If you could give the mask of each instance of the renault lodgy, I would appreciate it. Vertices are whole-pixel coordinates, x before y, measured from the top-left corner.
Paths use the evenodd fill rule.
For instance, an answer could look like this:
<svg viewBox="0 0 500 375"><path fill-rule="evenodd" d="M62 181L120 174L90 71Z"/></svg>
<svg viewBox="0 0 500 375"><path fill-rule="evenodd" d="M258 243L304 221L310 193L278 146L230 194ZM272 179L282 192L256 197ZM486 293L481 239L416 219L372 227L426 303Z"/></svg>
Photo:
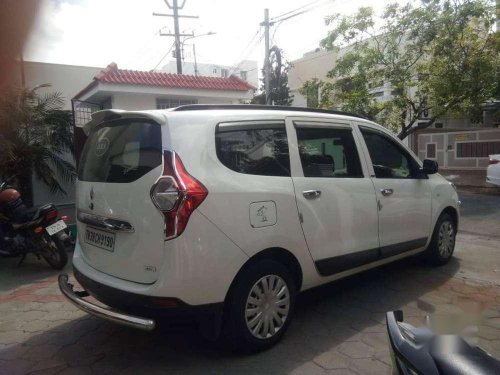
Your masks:
<svg viewBox="0 0 500 375"><path fill-rule="evenodd" d="M95 113L84 129L88 136L80 161L77 188L77 216L78 238L73 259L74 275L84 291L74 291L65 274L60 276L59 285L64 295L79 308L108 320L151 331L158 322L173 322L185 317L198 323L204 332L216 338L221 332L239 348L258 350L271 346L281 338L292 320L296 295L301 291L393 261L420 253L437 265L446 263L453 253L459 218L459 202L455 188L437 173L437 162L429 160L420 161L400 141L384 128L362 118L338 112L293 108L250 106L213 106L191 105L168 110L136 111L105 110ZM105 305L96 304L86 299L89 294Z"/></svg>

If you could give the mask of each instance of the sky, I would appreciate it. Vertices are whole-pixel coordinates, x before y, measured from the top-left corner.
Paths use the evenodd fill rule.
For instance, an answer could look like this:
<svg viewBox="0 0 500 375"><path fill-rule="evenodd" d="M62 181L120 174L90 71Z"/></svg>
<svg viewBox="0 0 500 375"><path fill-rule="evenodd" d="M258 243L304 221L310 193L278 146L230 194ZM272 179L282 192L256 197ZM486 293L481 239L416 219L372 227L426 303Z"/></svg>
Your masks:
<svg viewBox="0 0 500 375"><path fill-rule="evenodd" d="M150 70L164 65L173 59L169 50L174 42L173 38L158 35L160 29L167 33L174 30L172 17L153 17L152 12L171 13L163 0L41 0L39 14L25 47L24 60L77 65L104 67L113 61L122 69ZM360 6L371 6L380 11L389 2L382 0L222 0L186 0L180 15L198 15L198 19L180 18L180 32L201 34L214 31L214 35L197 37L186 43L196 42L197 62L235 66L243 59L257 60L260 66L264 56L264 40L258 40L263 29L258 24L263 21L265 7L269 9L271 18L312 3L316 6L313 10L271 27L272 43L283 49L286 59L292 61L319 46L319 41L327 35L328 28L325 24L324 17L335 12L346 14L354 13ZM192 53L185 53L186 61L192 61Z"/></svg>

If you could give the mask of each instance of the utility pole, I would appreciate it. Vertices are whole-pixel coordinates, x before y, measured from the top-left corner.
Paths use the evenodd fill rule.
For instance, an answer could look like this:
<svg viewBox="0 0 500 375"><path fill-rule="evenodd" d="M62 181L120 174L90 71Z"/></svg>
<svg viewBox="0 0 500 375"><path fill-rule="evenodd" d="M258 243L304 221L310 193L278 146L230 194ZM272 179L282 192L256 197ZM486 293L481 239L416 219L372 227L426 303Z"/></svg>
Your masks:
<svg viewBox="0 0 500 375"><path fill-rule="evenodd" d="M164 0L169 9L172 9L173 13L174 14L153 13L153 16L157 16L174 17L174 34L167 33L169 34L160 33L160 36L173 36L175 39L175 53L177 68L177 74L182 74L182 56L180 36L193 36L193 34L181 34L179 30L179 18L198 18L198 16L183 15L179 15L179 10L183 9L185 4L186 0L183 0L180 6L178 4L178 0L174 0L171 6L168 0Z"/></svg>
<svg viewBox="0 0 500 375"><path fill-rule="evenodd" d="M196 51L195 45L193 42L193 47L194 63L194 75L197 76L198 76L198 70L197 66Z"/></svg>
<svg viewBox="0 0 500 375"><path fill-rule="evenodd" d="M270 72L269 49L269 43L270 45L269 36L269 30L271 25L269 21L269 9L265 8L264 11L264 21L261 25L265 26L265 50L264 73L264 85L265 93L266 105L270 105Z"/></svg>
<svg viewBox="0 0 500 375"><path fill-rule="evenodd" d="M179 24L178 5L178 4L177 0L173 0L173 10L174 22L175 44L176 57L177 67L177 74L182 74L182 62L181 60L182 56L182 52L180 48ZM165 1L168 6L168 2L165 0Z"/></svg>

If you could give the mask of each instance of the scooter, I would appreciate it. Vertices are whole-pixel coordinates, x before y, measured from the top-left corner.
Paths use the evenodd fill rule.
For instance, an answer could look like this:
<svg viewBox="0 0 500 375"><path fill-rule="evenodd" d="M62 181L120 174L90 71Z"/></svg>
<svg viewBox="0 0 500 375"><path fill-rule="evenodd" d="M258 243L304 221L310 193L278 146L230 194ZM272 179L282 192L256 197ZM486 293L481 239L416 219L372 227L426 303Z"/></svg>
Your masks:
<svg viewBox="0 0 500 375"><path fill-rule="evenodd" d="M427 327L416 327L404 322L403 311L395 311L386 313L386 321L390 344L394 373L403 375L500 375L500 362L478 346L471 345L463 338L457 335L435 335L432 330Z"/></svg>
<svg viewBox="0 0 500 375"><path fill-rule="evenodd" d="M28 208L24 204L18 191L8 184L9 179L0 183L0 257L21 257L18 266L22 264L28 253L34 253L38 258L42 257L52 268L59 270L65 266L68 260L66 246L72 242L68 234L66 215L59 217L57 209L53 204L49 204Z"/></svg>

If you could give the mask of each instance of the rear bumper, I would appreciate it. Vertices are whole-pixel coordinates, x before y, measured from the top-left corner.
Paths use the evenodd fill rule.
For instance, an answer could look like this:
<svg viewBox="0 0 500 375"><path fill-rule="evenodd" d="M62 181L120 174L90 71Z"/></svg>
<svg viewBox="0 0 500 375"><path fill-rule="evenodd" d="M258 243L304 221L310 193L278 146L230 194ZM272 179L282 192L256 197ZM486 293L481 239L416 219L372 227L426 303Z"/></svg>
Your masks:
<svg viewBox="0 0 500 375"><path fill-rule="evenodd" d="M500 186L500 177L493 176L487 175L486 180L486 182L497 186Z"/></svg>
<svg viewBox="0 0 500 375"><path fill-rule="evenodd" d="M61 274L58 279L59 287L64 296L74 305L80 309L90 314L109 321L119 324L147 331L151 331L155 328L156 324L154 320L124 313L111 308L98 306L82 298L88 293L78 293L73 290L73 285L68 282L68 274Z"/></svg>
<svg viewBox="0 0 500 375"><path fill-rule="evenodd" d="M113 322L119 324L148 331L152 330L161 322L161 326L175 326L196 323L207 338L216 338L220 334L224 302L204 305L190 305L177 298L161 297L156 297L124 291L101 283L91 279L74 267L74 276L84 290L83 294L90 295L108 307L104 308L91 303L80 296L81 292L74 292L68 281L68 276L64 274L59 276L59 286L63 294L69 301L82 310L88 313Z"/></svg>

